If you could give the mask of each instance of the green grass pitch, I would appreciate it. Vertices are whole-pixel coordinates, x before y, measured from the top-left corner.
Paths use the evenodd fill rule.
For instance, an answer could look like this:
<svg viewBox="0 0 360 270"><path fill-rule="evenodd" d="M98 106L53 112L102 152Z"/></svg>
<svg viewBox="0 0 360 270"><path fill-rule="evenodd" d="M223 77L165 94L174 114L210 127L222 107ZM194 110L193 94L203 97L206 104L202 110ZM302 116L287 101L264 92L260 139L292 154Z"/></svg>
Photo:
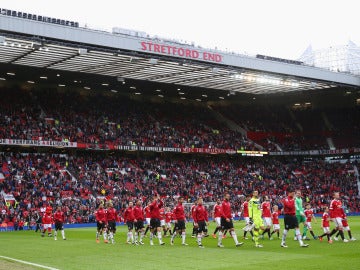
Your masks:
<svg viewBox="0 0 360 270"><path fill-rule="evenodd" d="M41 269L41 267L29 265L3 258L8 257L48 267L47 269L95 269L99 270L106 269L159 269L163 270L172 269L205 269L209 270L216 269L228 270L233 269L328 269L358 269L360 265L360 217L349 217L349 223L354 237L359 240L347 243L335 242L330 245L327 241L321 242L317 240L305 241L310 244L310 248L300 248L298 242L293 240L293 230L289 234L287 240L288 249L280 248L280 240L276 239L271 241L266 238L260 241L265 246L261 249L255 248L252 240L242 240L244 221L234 223L239 240L246 243L241 247L235 247L233 240L228 237L222 241L226 248L221 249L217 247L217 240L210 237L203 239L204 249L198 248L195 239L190 236L192 225L187 223L187 242L190 246L182 246L180 237L175 239L175 245L171 247L169 237L165 238L166 246L159 246L157 239L154 239L155 246L150 246L148 237L144 239L145 246L136 246L125 244L126 238L126 226L118 226L115 244L95 243L95 228L75 229L65 229L67 240L63 241L60 236L57 241L49 237L42 238L39 233L32 231L0 232L0 269ZM317 223L312 223L316 234L322 233L320 226L320 218ZM213 233L214 223L210 223L209 233Z"/></svg>

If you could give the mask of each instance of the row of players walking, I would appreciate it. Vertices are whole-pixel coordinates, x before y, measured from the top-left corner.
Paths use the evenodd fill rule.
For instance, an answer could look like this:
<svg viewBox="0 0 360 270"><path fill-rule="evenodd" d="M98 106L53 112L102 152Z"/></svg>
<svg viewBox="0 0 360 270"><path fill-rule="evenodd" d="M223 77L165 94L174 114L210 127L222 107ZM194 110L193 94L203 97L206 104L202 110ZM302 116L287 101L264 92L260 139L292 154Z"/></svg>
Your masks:
<svg viewBox="0 0 360 270"><path fill-rule="evenodd" d="M179 197L176 205L172 211L167 207L165 220L161 211L165 207L160 197L157 193L151 202L143 209L141 200L137 200L135 206L130 202L123 215L124 220L128 228L127 239L127 244L143 245L145 233L150 229L150 245L154 245L154 238L158 239L159 245L164 245L162 230L171 232L170 244L173 245L177 235L181 237L181 244L187 247L186 238L186 222L183 197ZM335 192L329 207L325 207L322 219L323 234L319 236L314 235L311 224L315 216L310 204L306 204L304 210L301 195L301 191L297 190L295 195L295 189L289 188L287 192L287 196L283 201L284 227L280 247L287 248L286 239L289 230L295 229L295 238L299 243L300 247L309 247L303 240L309 240L306 235L308 230L313 238L322 241L323 237L327 237L328 243L332 243L332 236L337 233L334 239L340 236L343 242L348 242L344 235L344 229L348 232L350 241L356 240L351 234L338 192ZM253 191L252 196L248 196L242 207L242 213L246 223L244 230L244 240L249 231L257 248L263 248L259 241L267 233L270 240L275 233L280 238L279 210L277 205L273 206L272 211L269 197L265 196L262 204L259 197L258 191ZM244 242L239 242L234 228L230 202L230 195L226 193L223 200L217 200L213 210L213 217L216 224L216 228L212 236L217 239L217 247L224 248L222 240L227 231L233 239L236 247L242 246ZM101 203L95 214L97 222L96 242L100 243L99 238L102 234L105 242L115 243L114 238L116 231L116 211L110 202L105 206ZM202 239L208 235L209 216L201 196L191 208L191 213L193 220L193 237L196 237L198 247L203 249ZM330 232L330 221L334 221L335 227ZM304 223L304 231L301 235L299 225ZM171 229L171 220L175 225ZM147 225L145 231L145 220Z"/></svg>

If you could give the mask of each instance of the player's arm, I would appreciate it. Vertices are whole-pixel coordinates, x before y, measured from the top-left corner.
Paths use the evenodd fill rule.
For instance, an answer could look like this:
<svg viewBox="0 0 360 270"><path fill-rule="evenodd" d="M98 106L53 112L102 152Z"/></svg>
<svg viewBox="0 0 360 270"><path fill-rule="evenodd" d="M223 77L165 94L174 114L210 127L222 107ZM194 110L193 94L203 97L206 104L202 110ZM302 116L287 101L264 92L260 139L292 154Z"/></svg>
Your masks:
<svg viewBox="0 0 360 270"><path fill-rule="evenodd" d="M205 212L205 216L206 224L209 225L208 218L208 213L206 209Z"/></svg>
<svg viewBox="0 0 360 270"><path fill-rule="evenodd" d="M194 223L194 226L197 227L198 226L197 221L197 209L195 208L192 214L193 219Z"/></svg>

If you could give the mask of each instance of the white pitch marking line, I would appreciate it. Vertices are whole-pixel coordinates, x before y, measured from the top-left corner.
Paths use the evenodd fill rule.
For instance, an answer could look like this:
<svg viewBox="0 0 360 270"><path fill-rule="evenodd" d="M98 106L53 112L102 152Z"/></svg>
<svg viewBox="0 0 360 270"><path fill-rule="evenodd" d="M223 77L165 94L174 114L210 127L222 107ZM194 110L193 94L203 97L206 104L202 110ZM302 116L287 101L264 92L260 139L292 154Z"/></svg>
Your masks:
<svg viewBox="0 0 360 270"><path fill-rule="evenodd" d="M0 259L1 258L17 262L24 264L25 264L38 267L45 269L54 270L59 270L59 269L51 267L46 266L44 265L33 263L21 260L19 260L14 258L3 256L0 255Z"/></svg>

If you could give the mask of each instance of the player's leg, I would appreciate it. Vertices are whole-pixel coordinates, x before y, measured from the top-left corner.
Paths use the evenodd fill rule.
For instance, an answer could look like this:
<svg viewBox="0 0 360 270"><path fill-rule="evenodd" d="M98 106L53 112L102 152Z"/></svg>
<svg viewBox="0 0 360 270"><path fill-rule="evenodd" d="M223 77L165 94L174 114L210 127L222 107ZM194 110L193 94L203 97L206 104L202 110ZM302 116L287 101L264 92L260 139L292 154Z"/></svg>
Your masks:
<svg viewBox="0 0 360 270"><path fill-rule="evenodd" d="M103 224L103 230L102 228L103 235L104 243L108 243L107 227L107 226L104 222Z"/></svg>
<svg viewBox="0 0 360 270"><path fill-rule="evenodd" d="M221 218L220 221L221 228L218 234L218 241L217 246L221 248L224 247L222 243L223 236L224 232L226 229L226 220L223 218Z"/></svg>
<svg viewBox="0 0 360 270"><path fill-rule="evenodd" d="M101 227L99 223L100 222L97 222L97 226L96 237L96 242L99 243L99 238Z"/></svg>
<svg viewBox="0 0 360 270"><path fill-rule="evenodd" d="M177 228L178 224L177 226L177 222L175 225L174 231L171 236L170 243L172 246L174 244L174 240L178 232L179 234L180 231L176 229L176 231L175 228Z"/></svg>
<svg viewBox="0 0 360 270"><path fill-rule="evenodd" d="M205 228L204 223L206 222L201 221L198 223L197 238L197 243L199 248L203 248L202 241L203 234L205 229L204 226Z"/></svg>
<svg viewBox="0 0 360 270"><path fill-rule="evenodd" d="M164 245L165 244L162 240L162 233L161 231L162 227L158 225L157 230L157 237L160 245Z"/></svg>
<svg viewBox="0 0 360 270"><path fill-rule="evenodd" d="M259 237L265 230L264 224L262 219L261 218L257 218L253 220L255 226L253 231L254 237L255 246L258 247L262 247L259 242Z"/></svg>
<svg viewBox="0 0 360 270"><path fill-rule="evenodd" d="M66 238L64 228L62 224L60 231L61 230L62 239L65 240L66 240Z"/></svg>
<svg viewBox="0 0 360 270"><path fill-rule="evenodd" d="M143 241L144 236L144 232L145 230L143 224L140 231L140 241L139 242L142 246L144 244Z"/></svg>
<svg viewBox="0 0 360 270"><path fill-rule="evenodd" d="M48 224L47 230L48 232L48 236L51 237L52 235L52 228L51 224Z"/></svg>
<svg viewBox="0 0 360 270"><path fill-rule="evenodd" d="M309 228L307 224L305 223L307 222L303 222L304 227L303 228L303 235L302 233L303 239L307 239L307 232Z"/></svg>
<svg viewBox="0 0 360 270"><path fill-rule="evenodd" d="M56 222L55 224L54 236L54 240L57 240L57 232L59 228L59 226Z"/></svg>

